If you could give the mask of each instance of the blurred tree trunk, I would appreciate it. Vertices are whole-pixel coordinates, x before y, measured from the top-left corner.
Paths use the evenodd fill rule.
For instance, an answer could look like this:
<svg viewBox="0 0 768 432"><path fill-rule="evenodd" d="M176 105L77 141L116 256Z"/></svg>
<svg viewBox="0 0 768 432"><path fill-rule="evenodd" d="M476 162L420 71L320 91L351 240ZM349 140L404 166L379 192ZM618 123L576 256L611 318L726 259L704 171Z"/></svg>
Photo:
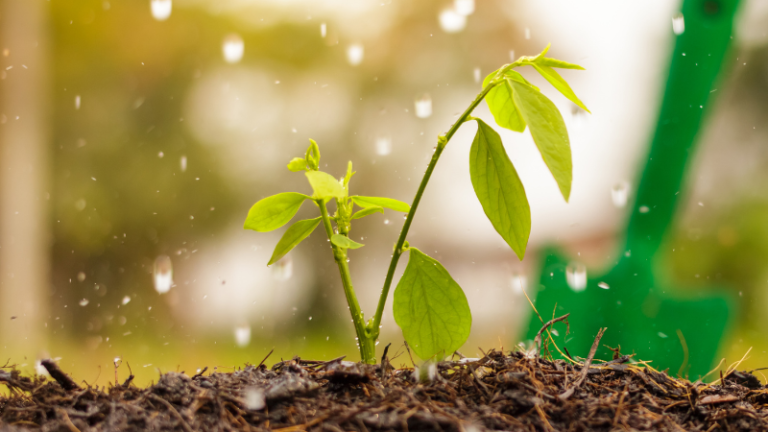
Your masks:
<svg viewBox="0 0 768 432"><path fill-rule="evenodd" d="M1 56L0 83L0 350L6 357L13 356L13 360L21 360L22 355L33 360L45 346L49 295L50 230L48 212L50 196L48 192L49 114L50 106L47 19L50 4L44 0L0 0L0 44Z"/></svg>

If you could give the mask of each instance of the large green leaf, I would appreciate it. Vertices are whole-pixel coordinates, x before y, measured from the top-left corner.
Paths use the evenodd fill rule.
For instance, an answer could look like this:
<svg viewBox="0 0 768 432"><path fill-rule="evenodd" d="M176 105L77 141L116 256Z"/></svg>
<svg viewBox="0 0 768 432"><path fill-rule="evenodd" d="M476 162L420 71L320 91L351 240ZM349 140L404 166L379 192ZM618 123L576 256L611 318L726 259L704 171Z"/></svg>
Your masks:
<svg viewBox="0 0 768 432"><path fill-rule="evenodd" d="M513 89L513 96L515 104L529 127L532 137L540 152L545 163L554 177L565 200L568 201L570 194L572 179L572 165L570 144L565 124L559 111L556 107L546 96L527 85L516 81L510 81Z"/></svg>
<svg viewBox="0 0 768 432"><path fill-rule="evenodd" d="M406 203L395 199L378 197L352 196L351 198L354 202L354 203L363 208L377 207L385 207L397 211L407 213L410 211L410 206Z"/></svg>
<svg viewBox="0 0 768 432"><path fill-rule="evenodd" d="M534 63L533 66L542 76L567 98L581 108L590 113L588 109L575 94L567 82L552 68L548 66L544 66Z"/></svg>
<svg viewBox="0 0 768 432"><path fill-rule="evenodd" d="M489 126L481 120L477 119L478 129L470 150L470 172L472 184L476 194L487 216L496 230L522 261L524 256L531 228L531 218L529 205L523 185L503 146L500 136Z"/></svg>
<svg viewBox="0 0 768 432"><path fill-rule="evenodd" d="M268 197L261 200L254 204L249 211L244 224L244 229L250 229L261 232L271 231L285 225L294 216L301 206L305 199L311 198L300 193L288 192Z"/></svg>
<svg viewBox="0 0 768 432"><path fill-rule="evenodd" d="M312 219L298 221L288 228L277 244L268 263L270 265L278 261L291 250L300 243L312 233L321 221L320 217Z"/></svg>
<svg viewBox="0 0 768 432"><path fill-rule="evenodd" d="M350 239L346 236L339 234L333 234L331 238L331 242L335 245L342 248L349 249L357 249L364 246L364 245L356 242Z"/></svg>
<svg viewBox="0 0 768 432"><path fill-rule="evenodd" d="M502 127L518 132L522 132L526 129L526 124L520 113L514 103L512 95L513 90L508 79L505 79L502 83L497 85L487 93L485 100L497 124ZM495 71L486 77L483 84L484 89L495 76ZM518 75L519 73L511 71Z"/></svg>
<svg viewBox="0 0 768 432"><path fill-rule="evenodd" d="M321 171L309 171L305 173L314 192L313 198L318 199L329 200L333 198L341 199L346 197L346 192L340 182L331 175Z"/></svg>
<svg viewBox="0 0 768 432"><path fill-rule="evenodd" d="M444 267L437 261L415 248L410 248L410 255L407 267L395 290L393 305L394 318L402 330L405 339L417 355L422 359L429 359L436 355L443 356L450 355L465 343L470 333L472 318L466 297L460 286L456 283Z"/></svg>

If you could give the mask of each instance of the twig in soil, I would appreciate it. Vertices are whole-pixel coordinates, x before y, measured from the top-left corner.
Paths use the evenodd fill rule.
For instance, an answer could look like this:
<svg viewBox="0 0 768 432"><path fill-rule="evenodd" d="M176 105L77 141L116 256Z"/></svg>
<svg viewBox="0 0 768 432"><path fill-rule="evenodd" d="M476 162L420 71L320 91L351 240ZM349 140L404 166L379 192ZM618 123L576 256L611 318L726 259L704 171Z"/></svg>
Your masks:
<svg viewBox="0 0 768 432"><path fill-rule="evenodd" d="M413 366L415 368L416 366L414 361L408 344L407 341L404 341L404 344L406 349L408 353Z"/></svg>
<svg viewBox="0 0 768 432"><path fill-rule="evenodd" d="M68 391L73 390L79 390L80 388L68 375L64 373L54 361L50 359L45 359L41 361L41 364L61 387Z"/></svg>
<svg viewBox="0 0 768 432"><path fill-rule="evenodd" d="M257 369L260 368L271 355L273 353L274 349L273 348L259 364L257 367Z"/></svg>
<svg viewBox="0 0 768 432"><path fill-rule="evenodd" d="M61 418L64 423L70 431L71 432L81 432L72 422L67 413L64 409L60 408L56 408L55 411Z"/></svg>
<svg viewBox="0 0 768 432"><path fill-rule="evenodd" d="M585 380L588 374L590 365L596 353L596 351L599 345L599 342L607 328L601 328L598 333L594 341L587 358L583 365L580 377L574 385L574 386L567 390L558 397L563 400L567 400L574 392L576 388L580 387Z"/></svg>
<svg viewBox="0 0 768 432"><path fill-rule="evenodd" d="M206 365L205 367L193 376L192 375L192 379L198 378L199 377L203 375L208 369L208 368Z"/></svg>
<svg viewBox="0 0 768 432"><path fill-rule="evenodd" d="M536 344L537 348L536 358L539 358L540 356L542 341L541 334L550 326L557 322L564 321L566 322L566 325L568 325L567 319L571 313L565 315L557 318L554 318L543 325L543 326L537 333L534 342Z"/></svg>
<svg viewBox="0 0 768 432"><path fill-rule="evenodd" d="M167 401L160 397L153 394L149 394L149 398L164 405L174 417L176 417L186 432L194 432L192 428L190 427L182 416L175 407Z"/></svg>

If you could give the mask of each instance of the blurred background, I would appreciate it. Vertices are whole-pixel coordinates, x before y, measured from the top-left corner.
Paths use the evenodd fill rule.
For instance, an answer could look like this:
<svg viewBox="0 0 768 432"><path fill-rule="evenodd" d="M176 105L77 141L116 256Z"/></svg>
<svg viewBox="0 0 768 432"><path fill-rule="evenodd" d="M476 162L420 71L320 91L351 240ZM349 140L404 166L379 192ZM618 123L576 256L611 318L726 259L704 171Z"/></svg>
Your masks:
<svg viewBox="0 0 768 432"><path fill-rule="evenodd" d="M258 363L274 348L268 363L291 357L360 359L338 274L320 230L273 267L265 266L283 230L264 234L241 229L248 208L261 198L284 191L310 192L303 175L287 171L286 162L303 153L311 137L321 145L322 169L340 177L350 159L355 165L352 193L411 201L437 140L477 94L483 76L521 55L535 55L551 42L550 56L583 65L587 70L562 73L593 114L581 112L530 70L520 71L554 101L564 115L573 148L574 180L570 204L564 202L529 136L497 128L528 192L534 220L528 254L522 263L494 231L472 191L467 157L475 127L467 124L456 134L438 165L411 230L409 241L442 262L467 293L474 317L472 333L461 352L473 357L483 349L515 346L531 311L519 287L537 281L542 249L559 244L592 271L607 267L621 241L631 197L654 127L675 34L679 2L473 0L437 1L375 0L214 0L81 1L3 0L0 17L0 356L31 372L40 358L54 357L79 380L103 384L111 380L116 357L129 365L141 384L157 378L158 370L232 369L247 362ZM768 128L768 2L742 1L728 67L703 131L662 266L668 277L691 290L714 282L738 293L742 311L720 347L729 364L753 347L743 369L768 365L768 314ZM372 315L403 216L389 211L355 222L351 236L367 246L350 254L353 278L363 310ZM389 299L378 355L386 344L402 354L402 334L393 319ZM493 121L484 103L474 115ZM298 216L311 217L313 209L305 205ZM411 364L403 354L393 363Z"/></svg>

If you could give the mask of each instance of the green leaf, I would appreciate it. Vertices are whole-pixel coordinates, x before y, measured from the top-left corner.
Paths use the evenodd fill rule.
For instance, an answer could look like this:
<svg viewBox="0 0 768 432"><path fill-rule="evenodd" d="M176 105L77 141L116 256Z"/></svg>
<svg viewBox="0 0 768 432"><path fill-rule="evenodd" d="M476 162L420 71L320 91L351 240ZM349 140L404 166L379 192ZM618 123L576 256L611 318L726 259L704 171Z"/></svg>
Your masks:
<svg viewBox="0 0 768 432"><path fill-rule="evenodd" d="M568 201L570 194L572 179L572 164L570 144L565 124L560 113L554 104L541 93L522 83L512 81L513 95L515 104L518 108L523 118L529 126L533 139L539 150L545 163L554 177L565 200Z"/></svg>
<svg viewBox="0 0 768 432"><path fill-rule="evenodd" d="M502 127L518 132L522 132L526 129L526 124L519 111L514 103L512 94L513 90L508 79L504 79L502 83L492 88L484 98L497 124ZM495 76L496 72L487 76L484 82L483 87L485 88Z"/></svg>
<svg viewBox="0 0 768 432"><path fill-rule="evenodd" d="M354 203L363 208L376 207L376 206L388 208L397 211L407 213L410 211L410 206L406 203L395 199L378 197L352 196L351 198L354 202Z"/></svg>
<svg viewBox="0 0 768 432"><path fill-rule="evenodd" d="M288 163L287 167L290 171L295 172L303 171L307 169L306 159L297 157L295 158L294 158Z"/></svg>
<svg viewBox="0 0 768 432"><path fill-rule="evenodd" d="M521 181L503 146L500 136L482 120L477 119L478 129L470 150L470 172L472 184L476 194L488 218L496 230L522 261L524 256L531 228L531 218L529 204Z"/></svg>
<svg viewBox="0 0 768 432"><path fill-rule="evenodd" d="M311 198L303 194L291 192L287 192L268 197L261 200L252 206L244 223L244 228L262 232L267 232L279 228L289 222L299 209L305 200Z"/></svg>
<svg viewBox="0 0 768 432"><path fill-rule="evenodd" d="M314 192L313 198L318 199L328 200L333 198L342 199L346 196L346 192L342 185L330 174L320 171L309 171L305 173Z"/></svg>
<svg viewBox="0 0 768 432"><path fill-rule="evenodd" d="M339 234L333 234L331 238L331 242L335 245L342 248L349 249L357 249L364 246L364 245L356 242L343 235Z"/></svg>
<svg viewBox="0 0 768 432"><path fill-rule="evenodd" d="M288 228L277 244L267 265L271 265L279 260L311 234L319 224L322 218L318 217L317 218L298 221Z"/></svg>
<svg viewBox="0 0 768 432"><path fill-rule="evenodd" d="M409 345L420 358L426 360L436 355L445 356L450 355L465 343L470 333L472 318L468 303L464 292L440 263L415 248L410 248L410 255L407 267L395 290L393 304L394 318Z"/></svg>
<svg viewBox="0 0 768 432"><path fill-rule="evenodd" d="M379 206L371 206L354 213L351 218L352 219L359 219L369 215L377 212L380 213L384 213L383 207Z"/></svg>
<svg viewBox="0 0 768 432"><path fill-rule="evenodd" d="M581 66L560 60L549 58L541 58L536 60L536 63L542 66L565 69L586 70Z"/></svg>
<svg viewBox="0 0 768 432"><path fill-rule="evenodd" d="M580 101L568 84L554 69L548 66L542 66L535 63L532 66L551 84L562 94L578 106L588 112L590 112L586 106Z"/></svg>

